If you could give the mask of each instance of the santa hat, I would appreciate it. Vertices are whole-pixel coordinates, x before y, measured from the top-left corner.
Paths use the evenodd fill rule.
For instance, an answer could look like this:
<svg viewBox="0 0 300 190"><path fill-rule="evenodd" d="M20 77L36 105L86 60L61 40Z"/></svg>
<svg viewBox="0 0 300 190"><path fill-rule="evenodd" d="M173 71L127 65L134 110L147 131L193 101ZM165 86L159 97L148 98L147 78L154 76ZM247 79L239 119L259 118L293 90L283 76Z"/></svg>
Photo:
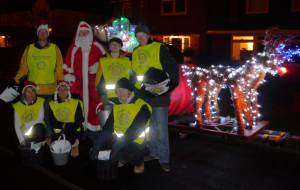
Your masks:
<svg viewBox="0 0 300 190"><path fill-rule="evenodd" d="M49 36L49 33L48 24L40 24L37 28L37 36L39 34L40 30L46 30Z"/></svg>
<svg viewBox="0 0 300 190"><path fill-rule="evenodd" d="M22 92L23 95L26 89L27 88L31 87L32 88L35 90L37 90L37 86L34 82L27 80L25 82L24 80Z"/></svg>
<svg viewBox="0 0 300 190"><path fill-rule="evenodd" d="M88 36L90 44L92 43L93 38L93 34L91 26L86 22L85 21L81 21L78 26L75 38L75 45L78 46L79 46L78 43L78 39L80 31L84 30L88 30L89 31L89 35Z"/></svg>
<svg viewBox="0 0 300 190"><path fill-rule="evenodd" d="M59 80L58 82L57 80L57 85L56 90L54 94L54 100L57 104L58 98L58 90L59 88L65 86L63 87L67 87L68 91L68 97L66 101L70 100L71 98L70 86L69 82L63 80Z"/></svg>

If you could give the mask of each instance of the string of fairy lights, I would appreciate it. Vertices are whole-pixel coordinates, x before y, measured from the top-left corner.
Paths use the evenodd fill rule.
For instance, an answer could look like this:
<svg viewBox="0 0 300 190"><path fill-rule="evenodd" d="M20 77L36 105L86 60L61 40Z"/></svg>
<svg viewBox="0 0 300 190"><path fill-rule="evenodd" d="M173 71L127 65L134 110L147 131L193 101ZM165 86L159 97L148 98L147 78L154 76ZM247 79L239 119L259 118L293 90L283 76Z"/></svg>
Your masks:
<svg viewBox="0 0 300 190"><path fill-rule="evenodd" d="M182 65L181 68L185 76L186 76L188 85L192 88L192 93L195 103L195 117L200 128L205 124L219 122L219 105L218 107L219 94L222 88L229 88L231 93L231 97L233 101L235 111L235 115L238 126L236 130L241 134L244 134L245 129L251 129L257 125L257 122L261 116L259 110L260 106L257 99L258 94L257 90L260 85L265 82L264 78L267 73L274 75L278 74L278 68L286 61L291 62L293 57L300 55L300 48L288 49L287 46L278 39L274 40L271 38L269 33L266 34L264 46L265 45L264 51L253 56L238 68L220 65L216 66L210 66L209 68L191 67L186 65Z"/></svg>

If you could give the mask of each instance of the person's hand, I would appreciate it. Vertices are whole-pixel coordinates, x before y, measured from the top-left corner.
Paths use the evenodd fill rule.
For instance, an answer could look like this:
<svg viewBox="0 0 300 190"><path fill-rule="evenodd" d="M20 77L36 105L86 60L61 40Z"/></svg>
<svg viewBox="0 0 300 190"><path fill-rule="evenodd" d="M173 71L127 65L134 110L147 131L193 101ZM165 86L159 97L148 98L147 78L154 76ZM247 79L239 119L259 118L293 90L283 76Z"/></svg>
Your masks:
<svg viewBox="0 0 300 190"><path fill-rule="evenodd" d="M51 138L49 137L50 138L46 138L46 143L50 148L51 142Z"/></svg>

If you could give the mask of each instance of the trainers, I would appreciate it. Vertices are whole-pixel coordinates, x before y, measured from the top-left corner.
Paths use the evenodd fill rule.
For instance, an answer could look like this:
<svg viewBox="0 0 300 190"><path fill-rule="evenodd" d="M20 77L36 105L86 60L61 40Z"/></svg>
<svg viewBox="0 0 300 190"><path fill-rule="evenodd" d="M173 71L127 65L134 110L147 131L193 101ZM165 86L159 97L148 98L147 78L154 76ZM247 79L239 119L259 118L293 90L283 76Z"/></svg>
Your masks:
<svg viewBox="0 0 300 190"><path fill-rule="evenodd" d="M73 147L72 146L71 153L71 157L74 157L72 158L77 157L79 156L79 147L77 146Z"/></svg>
<svg viewBox="0 0 300 190"><path fill-rule="evenodd" d="M134 168L134 173L139 174L145 173L144 172L144 163L140 164L142 165L135 165Z"/></svg>
<svg viewBox="0 0 300 190"><path fill-rule="evenodd" d="M169 163L161 163L163 164L159 164L161 165L161 169L165 172L170 172L170 167Z"/></svg>

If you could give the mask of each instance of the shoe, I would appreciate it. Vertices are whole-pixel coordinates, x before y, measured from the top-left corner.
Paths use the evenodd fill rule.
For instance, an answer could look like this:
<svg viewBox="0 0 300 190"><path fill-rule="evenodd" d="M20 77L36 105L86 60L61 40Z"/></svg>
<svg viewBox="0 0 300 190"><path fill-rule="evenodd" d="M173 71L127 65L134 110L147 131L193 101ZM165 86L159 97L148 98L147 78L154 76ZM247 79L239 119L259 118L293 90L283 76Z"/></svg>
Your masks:
<svg viewBox="0 0 300 190"><path fill-rule="evenodd" d="M71 153L71 157L73 157L74 158L79 156L79 147L77 146L73 147L72 146Z"/></svg>
<svg viewBox="0 0 300 190"><path fill-rule="evenodd" d="M161 163L163 164L159 164L161 165L161 169L165 172L170 172L170 167L169 163Z"/></svg>
<svg viewBox="0 0 300 190"><path fill-rule="evenodd" d="M120 161L118 163L118 167L122 167L126 164L124 162Z"/></svg>
<svg viewBox="0 0 300 190"><path fill-rule="evenodd" d="M144 163L140 164L142 165L135 165L134 168L134 173L136 174L140 174L144 173Z"/></svg>

